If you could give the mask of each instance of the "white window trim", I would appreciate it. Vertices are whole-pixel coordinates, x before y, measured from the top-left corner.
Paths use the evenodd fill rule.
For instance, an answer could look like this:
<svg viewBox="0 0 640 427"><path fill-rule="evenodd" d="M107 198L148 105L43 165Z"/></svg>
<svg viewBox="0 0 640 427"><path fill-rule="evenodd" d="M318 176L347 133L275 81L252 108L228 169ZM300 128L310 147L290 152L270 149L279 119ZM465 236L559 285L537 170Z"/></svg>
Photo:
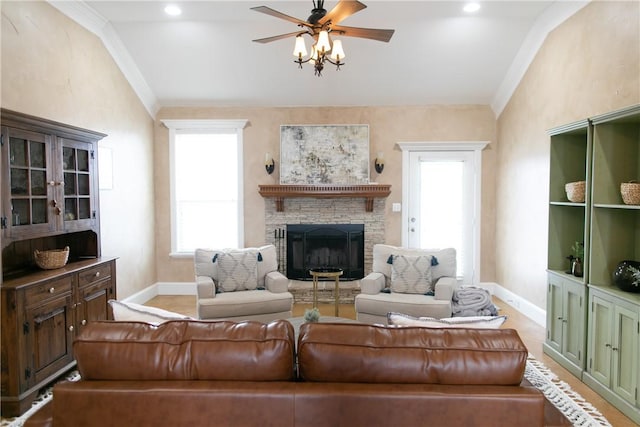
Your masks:
<svg viewBox="0 0 640 427"><path fill-rule="evenodd" d="M176 226L175 185L174 179L175 139L176 133L185 130L193 132L210 132L231 131L236 133L238 142L238 242L244 242L244 202L243 167L244 163L243 158L243 130L249 121L244 119L236 120L183 120L165 119L160 121L169 129L169 149L170 171L170 200L171 244L171 248L169 256L173 258L193 258L193 252L177 252L175 247L176 243Z"/></svg>
<svg viewBox="0 0 640 427"><path fill-rule="evenodd" d="M402 212L408 212L409 189L410 181L409 170L410 156L410 152L438 151L444 152L451 151L468 151L473 152L474 190L474 200L473 204L474 214L473 229L472 234L474 251L476 255L473 260L473 272L472 284L476 285L479 283L480 273L481 244L480 240L481 228L481 188L482 150L491 142L487 141L423 141L421 142L398 142L397 144L402 152ZM402 245L406 247L409 241L409 220L408 215L402 214Z"/></svg>

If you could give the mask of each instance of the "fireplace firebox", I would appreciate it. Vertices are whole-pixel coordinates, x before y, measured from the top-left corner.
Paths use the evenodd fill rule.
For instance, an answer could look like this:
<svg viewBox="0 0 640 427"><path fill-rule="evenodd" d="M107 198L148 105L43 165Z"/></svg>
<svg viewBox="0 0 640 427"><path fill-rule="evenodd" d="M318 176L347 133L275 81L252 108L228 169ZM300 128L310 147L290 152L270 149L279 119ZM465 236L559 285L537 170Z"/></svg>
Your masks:
<svg viewBox="0 0 640 427"><path fill-rule="evenodd" d="M287 278L298 280L312 280L309 270L313 268L340 268L344 272L340 280L356 280L364 277L364 224L287 224Z"/></svg>

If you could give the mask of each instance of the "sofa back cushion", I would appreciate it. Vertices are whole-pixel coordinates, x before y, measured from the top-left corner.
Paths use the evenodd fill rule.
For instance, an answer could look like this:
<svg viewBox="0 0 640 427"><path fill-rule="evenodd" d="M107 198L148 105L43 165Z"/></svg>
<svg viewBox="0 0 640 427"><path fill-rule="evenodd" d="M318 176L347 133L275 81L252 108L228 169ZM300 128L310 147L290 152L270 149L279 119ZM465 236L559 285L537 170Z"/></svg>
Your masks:
<svg viewBox="0 0 640 427"><path fill-rule="evenodd" d="M183 320L166 322L156 326L140 322L119 322L99 321L89 323L74 342L74 352L81 377L85 380L205 380L272 381L291 380L294 376L294 363L295 341L293 328L289 322L282 320L269 323L220 321L212 322Z"/></svg>
<svg viewBox="0 0 640 427"><path fill-rule="evenodd" d="M392 274L392 264L388 263L390 256L404 255L407 256L430 256L435 257L437 261L437 265L433 265L431 269L432 279L435 283L440 277L456 277L456 251L454 248L434 249L415 249L405 248L381 244L375 244L373 248L373 259L372 270L383 274L387 279L388 284Z"/></svg>
<svg viewBox="0 0 640 427"><path fill-rule="evenodd" d="M437 329L418 327L393 328L361 324L306 323L301 326L298 344L298 358L299 374L304 380L320 382L394 383L490 385L519 385L523 378L528 352L515 330L509 329Z"/></svg>

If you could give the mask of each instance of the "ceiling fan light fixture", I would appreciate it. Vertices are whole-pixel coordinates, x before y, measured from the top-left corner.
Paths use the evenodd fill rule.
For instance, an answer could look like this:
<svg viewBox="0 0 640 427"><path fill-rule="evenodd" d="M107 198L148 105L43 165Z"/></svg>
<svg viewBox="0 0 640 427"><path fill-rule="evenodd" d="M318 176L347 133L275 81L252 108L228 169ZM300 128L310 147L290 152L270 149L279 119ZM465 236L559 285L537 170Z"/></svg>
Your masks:
<svg viewBox="0 0 640 427"><path fill-rule="evenodd" d="M304 40L303 36L301 35L297 35L295 41L295 45L294 49L293 54L295 57L300 59L308 54Z"/></svg>
<svg viewBox="0 0 640 427"><path fill-rule="evenodd" d="M325 30L321 30L318 35L318 39L316 49L317 51L323 53L321 52L328 53L331 49L331 45L329 39L328 32Z"/></svg>
<svg viewBox="0 0 640 427"><path fill-rule="evenodd" d="M383 42L389 42L395 30L351 27L339 25L342 20L367 7L358 0L339 0L332 10L328 12L324 9L324 0L314 0L312 13L306 21L287 15L265 6L252 7L253 10L294 23L304 30L253 40L259 43L267 43L294 36L296 37L293 54L297 58L293 61L301 68L306 63L311 63L316 76L321 76L325 65L329 63L335 66L337 71L344 64L343 60L346 56L341 40L332 40L328 33L339 35L371 39ZM313 39L314 43L311 47L311 54L307 57L307 50L303 38L306 33Z"/></svg>
<svg viewBox="0 0 640 427"><path fill-rule="evenodd" d="M311 48L311 54L309 60L310 63L313 64L318 60L318 52L316 46L316 44L313 44Z"/></svg>
<svg viewBox="0 0 640 427"><path fill-rule="evenodd" d="M342 40L335 40L334 38L331 53L331 59L338 62L344 59L346 55L345 54L342 44Z"/></svg>

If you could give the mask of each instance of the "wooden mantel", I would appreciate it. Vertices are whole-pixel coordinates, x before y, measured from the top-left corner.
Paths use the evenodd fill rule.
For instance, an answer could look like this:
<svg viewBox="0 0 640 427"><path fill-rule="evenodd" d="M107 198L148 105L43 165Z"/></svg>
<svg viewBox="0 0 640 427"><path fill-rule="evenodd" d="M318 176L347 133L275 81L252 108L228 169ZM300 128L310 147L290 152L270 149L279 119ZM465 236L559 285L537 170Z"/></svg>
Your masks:
<svg viewBox="0 0 640 427"><path fill-rule="evenodd" d="M284 211L284 198L299 198L303 197L320 198L356 198L360 197L365 198L365 208L367 212L373 212L373 203L375 198L385 198L389 196L391 185L369 184L347 184L343 185L323 184L319 184L315 185L307 184L298 185L294 184L288 185L259 185L259 194L266 198L269 197L275 198L276 206L276 210L280 212Z"/></svg>

